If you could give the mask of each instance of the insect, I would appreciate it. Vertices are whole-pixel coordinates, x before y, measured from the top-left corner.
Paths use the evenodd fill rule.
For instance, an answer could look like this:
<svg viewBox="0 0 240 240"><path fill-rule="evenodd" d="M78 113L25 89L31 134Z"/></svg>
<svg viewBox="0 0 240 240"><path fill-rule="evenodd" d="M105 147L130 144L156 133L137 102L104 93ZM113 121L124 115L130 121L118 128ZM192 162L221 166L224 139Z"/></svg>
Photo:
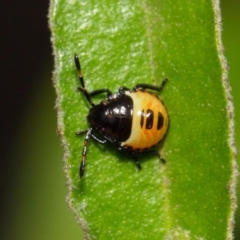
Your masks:
<svg viewBox="0 0 240 240"><path fill-rule="evenodd" d="M94 139L98 142L102 144L110 142L116 145L119 151L126 153L132 157L136 163L138 169L142 169L138 159L139 156L145 153L152 153L157 155L161 161L166 162L154 147L164 138L168 128L169 118L165 107L161 100L155 95L146 90L162 91L167 79L164 79L160 87L153 86L148 84L138 84L131 89L124 87L120 87L117 93L112 94L112 92L106 88L95 90L89 93L85 87L84 79L81 71L81 67L78 55L74 54L74 59L79 78L80 84L81 86L77 88L82 92L91 106L87 118L87 120L90 126L89 129L77 132L76 135L86 134L85 137L82 153L82 158L79 169L80 178L82 178L84 174L86 162L87 145L90 138ZM92 97L103 93L107 95L106 100L101 101L98 105L92 102Z"/></svg>

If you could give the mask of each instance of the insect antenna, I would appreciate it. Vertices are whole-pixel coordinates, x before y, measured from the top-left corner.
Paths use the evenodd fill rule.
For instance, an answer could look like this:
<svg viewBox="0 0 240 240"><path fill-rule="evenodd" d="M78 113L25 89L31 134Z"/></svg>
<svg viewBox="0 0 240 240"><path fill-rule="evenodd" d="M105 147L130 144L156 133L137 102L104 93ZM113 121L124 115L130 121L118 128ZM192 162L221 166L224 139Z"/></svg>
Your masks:
<svg viewBox="0 0 240 240"><path fill-rule="evenodd" d="M79 59L77 54L74 54L74 59L76 68L78 73L79 79L81 86L77 88L83 92L87 100L92 107L96 106L95 105L92 101L90 96L88 92L85 87L84 79L81 71L81 67Z"/></svg>
<svg viewBox="0 0 240 240"><path fill-rule="evenodd" d="M79 171L80 178L82 178L84 174L85 168L86 157L87 151L87 147L89 139L91 136L92 128L90 128L90 129L78 132L77 131L77 135L87 132L86 137L85 135L84 146L82 152L82 159L80 164Z"/></svg>

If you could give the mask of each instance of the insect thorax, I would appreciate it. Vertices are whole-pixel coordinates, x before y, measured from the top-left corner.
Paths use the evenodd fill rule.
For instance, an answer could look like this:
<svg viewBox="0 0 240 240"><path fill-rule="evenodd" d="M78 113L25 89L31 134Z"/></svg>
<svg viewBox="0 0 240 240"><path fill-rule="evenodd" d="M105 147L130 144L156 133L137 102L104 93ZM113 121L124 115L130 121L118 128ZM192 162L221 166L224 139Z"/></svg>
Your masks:
<svg viewBox="0 0 240 240"><path fill-rule="evenodd" d="M93 129L95 129L103 135L103 137L112 142L120 142L124 141L128 139L131 133L132 123L133 101L131 97L123 94L117 97L101 103L90 109L89 114L87 118L90 125Z"/></svg>

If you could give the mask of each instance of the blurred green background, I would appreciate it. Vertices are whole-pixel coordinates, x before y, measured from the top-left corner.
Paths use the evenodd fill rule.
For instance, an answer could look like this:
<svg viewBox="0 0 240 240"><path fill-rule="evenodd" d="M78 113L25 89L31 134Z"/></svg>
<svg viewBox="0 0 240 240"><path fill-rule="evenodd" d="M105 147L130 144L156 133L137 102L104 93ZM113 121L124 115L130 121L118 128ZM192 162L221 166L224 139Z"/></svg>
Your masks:
<svg viewBox="0 0 240 240"><path fill-rule="evenodd" d="M62 168L63 151L56 133L56 113L54 109L55 99L55 92L52 86L53 59L47 20L48 1L38 0L34 1L26 0L18 1L9 0L3 2L0 12L1 20L0 25L2 30L0 38L1 48L0 57L1 61L0 100L0 126L1 130L0 139L1 150L0 157L0 239L4 240L73 239L82 239L82 232L75 220L73 213L69 210L65 200L66 195L65 180ZM239 125L240 119L240 96L238 88L240 88L240 66L240 1L233 0L225 1L221 3L223 22L223 41L225 48L225 53L230 66L229 76L235 103L236 139L238 148L240 141L240 129ZM238 209L236 218L235 239L240 239L240 212Z"/></svg>

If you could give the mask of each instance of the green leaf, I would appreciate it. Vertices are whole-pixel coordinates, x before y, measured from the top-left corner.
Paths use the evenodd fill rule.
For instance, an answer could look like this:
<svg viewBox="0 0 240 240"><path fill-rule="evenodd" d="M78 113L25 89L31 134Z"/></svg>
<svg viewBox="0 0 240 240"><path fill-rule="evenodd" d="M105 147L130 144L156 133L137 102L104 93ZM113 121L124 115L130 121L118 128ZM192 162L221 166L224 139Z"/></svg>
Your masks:
<svg viewBox="0 0 240 240"><path fill-rule="evenodd" d="M236 152L233 136L233 107L227 77L227 64L222 52L221 33L221 21L218 1L203 0L199 1L182 1L178 0L162 1L151 0L139 1L74 1L52 0L49 15L55 59L54 84L57 92L58 130L65 148L65 170L69 188L68 202L83 228L86 239L217 239L232 239L233 216L236 205L235 189L237 172L236 165ZM133 161L119 154L113 147L96 143L93 139L89 140L86 171L83 179L79 180L78 171L84 137L75 137L74 132L88 128L86 117L90 107L83 95L76 90L79 84L73 58L75 52L80 58L86 86L89 91L106 87L115 93L121 85L131 88L138 83L159 85L166 76L169 80L160 96L169 111L170 127L167 135L159 149L166 162L163 166L155 156L141 158L142 171L138 171ZM105 96L99 96L92 100L97 103Z"/></svg>

